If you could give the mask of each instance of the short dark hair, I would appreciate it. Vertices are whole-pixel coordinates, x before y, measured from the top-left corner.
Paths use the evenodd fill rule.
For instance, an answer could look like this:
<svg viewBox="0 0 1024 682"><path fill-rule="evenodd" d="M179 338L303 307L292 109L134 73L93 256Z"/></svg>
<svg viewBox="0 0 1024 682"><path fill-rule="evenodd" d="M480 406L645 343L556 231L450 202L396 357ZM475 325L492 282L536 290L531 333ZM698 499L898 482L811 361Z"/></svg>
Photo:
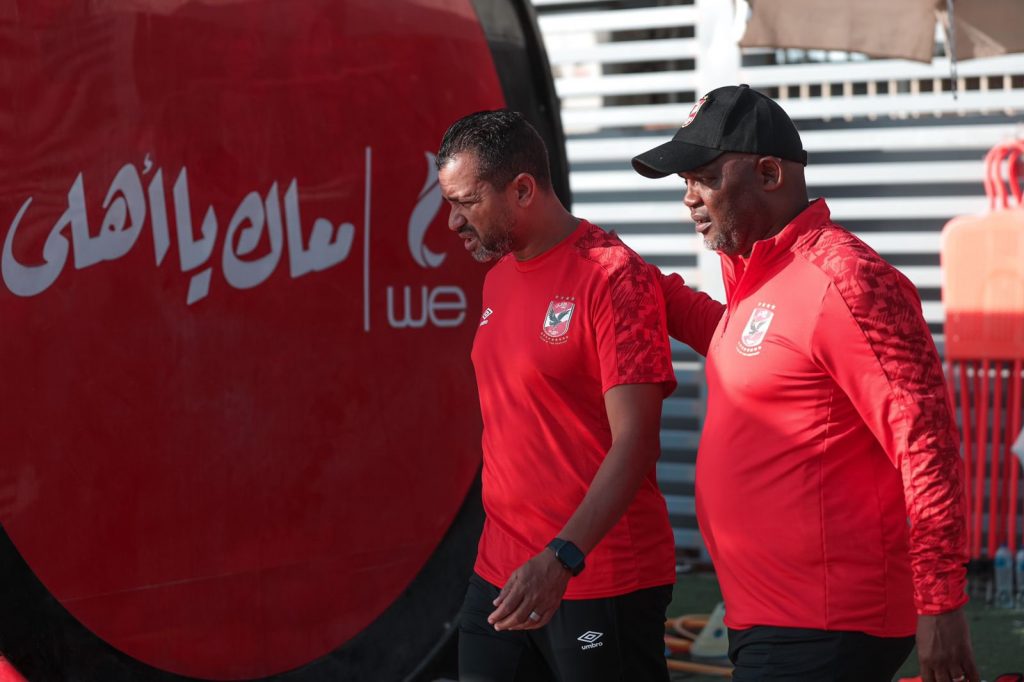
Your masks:
<svg viewBox="0 0 1024 682"><path fill-rule="evenodd" d="M471 152L478 158L480 177L497 188L504 188L520 173L530 173L542 189L551 189L551 176L546 145L536 129L518 112L503 109L490 111L480 111L461 118L450 126L444 135L435 161L439 170L460 153Z"/></svg>

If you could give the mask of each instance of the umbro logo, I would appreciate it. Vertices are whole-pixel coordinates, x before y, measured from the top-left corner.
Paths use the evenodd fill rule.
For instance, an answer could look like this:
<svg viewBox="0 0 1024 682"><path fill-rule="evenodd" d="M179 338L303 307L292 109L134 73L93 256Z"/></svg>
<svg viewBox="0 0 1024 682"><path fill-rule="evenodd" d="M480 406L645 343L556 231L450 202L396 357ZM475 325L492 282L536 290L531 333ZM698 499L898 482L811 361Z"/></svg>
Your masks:
<svg viewBox="0 0 1024 682"><path fill-rule="evenodd" d="M603 635L603 633L594 631L587 631L578 637L577 640L585 643L581 646L581 650L591 649L603 646L603 642L598 641Z"/></svg>
<svg viewBox="0 0 1024 682"><path fill-rule="evenodd" d="M489 323L489 318L493 314L493 310L489 307L483 312L479 326L481 327Z"/></svg>

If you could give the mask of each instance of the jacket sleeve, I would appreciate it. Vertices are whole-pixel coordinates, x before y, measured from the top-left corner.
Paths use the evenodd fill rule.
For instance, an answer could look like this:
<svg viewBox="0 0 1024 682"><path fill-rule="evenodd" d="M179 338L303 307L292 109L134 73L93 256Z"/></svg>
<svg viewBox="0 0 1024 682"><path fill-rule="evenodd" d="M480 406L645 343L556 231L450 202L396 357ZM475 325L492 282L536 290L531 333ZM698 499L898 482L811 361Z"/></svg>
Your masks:
<svg viewBox="0 0 1024 682"><path fill-rule="evenodd" d="M689 288L678 274L664 275L652 265L651 267L660 283L665 301L668 331L670 336L690 346L702 356L706 356L712 338L725 309L725 305L713 299L708 294Z"/></svg>
<svg viewBox="0 0 1024 682"><path fill-rule="evenodd" d="M968 601L965 593L967 549L962 460L959 453L959 435L940 359L923 316L917 290L902 274L878 258L871 260L859 260L834 276L823 300L811 342L813 359L836 380L901 474L907 511L910 521L909 542L916 608L920 614L935 615L953 610Z"/></svg>

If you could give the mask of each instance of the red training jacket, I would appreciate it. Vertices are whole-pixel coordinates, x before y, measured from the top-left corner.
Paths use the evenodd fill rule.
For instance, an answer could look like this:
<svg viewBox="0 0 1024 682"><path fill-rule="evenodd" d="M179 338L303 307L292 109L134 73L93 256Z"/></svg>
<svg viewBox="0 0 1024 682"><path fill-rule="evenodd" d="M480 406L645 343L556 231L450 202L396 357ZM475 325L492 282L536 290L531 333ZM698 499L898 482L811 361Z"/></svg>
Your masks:
<svg viewBox="0 0 1024 682"><path fill-rule="evenodd" d="M707 305L698 305L678 277L663 278L670 330L686 325L685 311L691 312L688 344L707 347L708 408L697 461L696 496L699 525L716 568L727 607L726 624L738 629L761 625L859 631L878 636L907 636L916 630L916 614L940 614L965 604L966 529L958 433L942 367L912 283L856 237L832 222L824 200L817 200L774 237L756 243L749 259L722 256L728 308L709 338Z"/></svg>

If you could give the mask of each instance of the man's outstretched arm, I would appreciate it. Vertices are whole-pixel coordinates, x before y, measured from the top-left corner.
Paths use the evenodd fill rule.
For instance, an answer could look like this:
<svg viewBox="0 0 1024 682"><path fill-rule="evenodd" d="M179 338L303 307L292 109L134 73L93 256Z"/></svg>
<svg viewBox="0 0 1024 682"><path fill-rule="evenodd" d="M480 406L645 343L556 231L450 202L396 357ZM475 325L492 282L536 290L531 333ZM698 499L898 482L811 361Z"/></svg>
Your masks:
<svg viewBox="0 0 1024 682"><path fill-rule="evenodd" d="M702 356L706 356L711 341L720 319L725 311L725 305L717 301L704 292L699 292L687 286L682 278L678 274L667 275L657 272L657 276L665 300L667 329L670 336L690 346Z"/></svg>

